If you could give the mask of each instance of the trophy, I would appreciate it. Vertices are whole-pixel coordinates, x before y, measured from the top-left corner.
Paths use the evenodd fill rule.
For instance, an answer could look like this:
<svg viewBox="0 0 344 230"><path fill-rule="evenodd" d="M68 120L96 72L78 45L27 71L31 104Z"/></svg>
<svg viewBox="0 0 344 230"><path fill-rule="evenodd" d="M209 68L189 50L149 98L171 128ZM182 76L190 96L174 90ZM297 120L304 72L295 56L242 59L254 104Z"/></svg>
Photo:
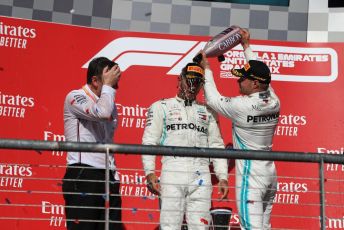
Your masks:
<svg viewBox="0 0 344 230"><path fill-rule="evenodd" d="M227 230L229 229L229 225L232 213L232 209L230 208L215 208L210 211L212 218L212 222L211 224L212 228L210 229L215 230Z"/></svg>
<svg viewBox="0 0 344 230"><path fill-rule="evenodd" d="M233 25L223 31L215 36L209 41L207 43L203 49L206 55L206 57L217 57L219 62L221 62L225 60L224 56L223 54L237 45L241 42L242 36L240 32L241 28L237 26ZM200 63L202 59L202 55L201 53L192 59L195 63Z"/></svg>

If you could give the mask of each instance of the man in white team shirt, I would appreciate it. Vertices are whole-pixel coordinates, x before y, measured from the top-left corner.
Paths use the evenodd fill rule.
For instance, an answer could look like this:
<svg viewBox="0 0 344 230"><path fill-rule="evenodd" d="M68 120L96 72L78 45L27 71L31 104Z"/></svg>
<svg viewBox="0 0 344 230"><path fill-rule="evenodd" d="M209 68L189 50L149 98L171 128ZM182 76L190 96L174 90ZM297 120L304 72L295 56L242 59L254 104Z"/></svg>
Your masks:
<svg viewBox="0 0 344 230"><path fill-rule="evenodd" d="M116 169L114 157L111 153L108 162L105 162L105 154L99 153L68 152L67 159L67 167L63 182L62 188L64 193L66 217L68 230L75 230L79 229L88 230L103 230L105 218L105 200L103 195L92 195L96 193L101 194L105 194L105 172L106 164L108 164L110 169L110 208L119 208L110 210L110 221L117 221L117 223L110 223L110 229L122 229L121 220L121 199L119 195L119 181L116 177ZM81 89L71 91L66 97L64 107L64 133L67 141L82 142L112 143L115 129L117 125L117 113L114 100L117 87L121 74L119 66L115 63L104 57L100 57L92 60L89 64L87 72L87 83ZM91 221L81 221L83 220L93 220Z"/></svg>
<svg viewBox="0 0 344 230"><path fill-rule="evenodd" d="M242 29L243 38L241 43L244 49L247 64L241 69L233 69L232 74L240 79L238 80L241 96L231 97L225 97L219 94L214 81L212 71L210 70L208 61L203 51L203 59L201 64L205 70L205 94L208 105L218 112L232 121L232 133L234 149L257 150L270 151L272 147L272 141L275 129L278 122L280 107L280 103L279 99L270 85L271 77L270 71L266 64L260 61L254 60L255 56L249 45L249 31ZM277 187L277 181L275 165L273 161L243 160L239 159L235 161L236 167L236 194L237 206L240 218L241 229L271 229L270 219L273 202Z"/></svg>

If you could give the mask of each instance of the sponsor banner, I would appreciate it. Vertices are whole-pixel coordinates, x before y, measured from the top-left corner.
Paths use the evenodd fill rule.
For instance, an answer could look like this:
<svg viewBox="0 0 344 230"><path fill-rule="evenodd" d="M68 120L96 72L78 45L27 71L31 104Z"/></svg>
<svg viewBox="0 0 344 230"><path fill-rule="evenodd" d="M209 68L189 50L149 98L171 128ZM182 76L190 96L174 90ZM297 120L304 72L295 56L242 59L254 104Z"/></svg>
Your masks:
<svg viewBox="0 0 344 230"><path fill-rule="evenodd" d="M270 68L272 75L272 80L279 81L304 82L331 82L336 80L338 76L338 55L335 49L329 48L292 47L290 46L272 46L252 45L252 48L258 58L266 63ZM229 72L233 68L242 68L245 63L245 58L241 49L233 49L225 54L225 61L221 63L220 69L221 67L220 77L227 78L233 75Z"/></svg>
<svg viewBox="0 0 344 230"><path fill-rule="evenodd" d="M8 23L10 24L5 23L7 22L0 21L0 47L5 47L17 49L27 49L27 46L28 48L31 41L31 40L35 39L37 35L36 33L36 29L31 27L27 27L20 25Z"/></svg>
<svg viewBox="0 0 344 230"><path fill-rule="evenodd" d="M57 204L52 202L48 200L42 200L41 203L41 213L44 218L48 218L49 220L44 222L49 223L45 225L49 226L50 228L55 227L66 227L65 214L64 204Z"/></svg>
<svg viewBox="0 0 344 230"><path fill-rule="evenodd" d="M12 189L14 190L23 188L25 181L26 183L26 178L30 178L33 174L33 168L32 166L28 166L15 164L0 164L0 188L5 189Z"/></svg>
<svg viewBox="0 0 344 230"><path fill-rule="evenodd" d="M116 105L119 117L114 142L128 144L140 144L149 107L154 101L175 96L177 91L177 77L182 69L205 45L210 37L113 31L2 17L0 18L0 138L9 138L54 141L65 141L63 122L63 108L65 96L72 90L81 88L86 82L87 65L94 57L105 56L117 62L123 71L116 98ZM281 112L270 117L250 117L251 121L280 117L275 133L273 150L291 152L296 151L329 154L343 154L344 133L342 116L344 109L342 105L344 65L343 55L344 43L304 43L252 40L252 48L256 55L269 66L272 73L272 87L281 99ZM4 220L0 223L6 229L26 229L28 224L35 229L64 229L65 223L61 188L67 152L57 151L38 151L0 150L0 199L8 206L0 208L0 216L16 217L16 220ZM276 162L279 181L272 214L272 228L289 229L297 228L308 229L318 229L320 212L319 200L319 166L313 163ZM143 229L156 229L159 221L159 203L157 198L147 190L140 155L115 154L122 186L120 192L123 199L123 218L127 230L142 229L142 222L148 222ZM328 230L344 228L342 210L344 203L342 176L343 166L336 164L325 164L325 196L330 205L326 210ZM239 95L238 83L229 72L233 68L241 68L246 62L240 45L225 53L225 62L219 63L215 58L209 59L218 89L224 95L229 97ZM214 189L212 207L229 207L234 210L230 222L232 227L237 227L239 222L235 201L234 168L232 163L229 172L230 193L227 201L219 202L216 187ZM220 127L225 143L231 143L231 122L220 115ZM157 156L157 170L161 169L161 158ZM200 92L199 99L204 103L204 93ZM43 218L41 222L29 218ZM181 128L172 125L170 129ZM185 128L198 128L189 126Z"/></svg>
<svg viewBox="0 0 344 230"><path fill-rule="evenodd" d="M307 118L306 116L290 114L284 115L286 114L281 114L279 117L279 123L275 131L275 136L282 136L297 137L302 130L303 126L307 125Z"/></svg>
<svg viewBox="0 0 344 230"><path fill-rule="evenodd" d="M339 215L335 217L331 217L326 220L326 229L344 229L344 216Z"/></svg>
<svg viewBox="0 0 344 230"><path fill-rule="evenodd" d="M135 105L125 105L118 103L116 103L117 111L118 111L119 121L118 123L121 128L127 128L144 129L146 122L146 120L148 109L149 108L143 107L137 104Z"/></svg>
<svg viewBox="0 0 344 230"><path fill-rule="evenodd" d="M22 96L18 94L16 95L11 95L7 94L4 92L0 92L0 117L11 117L19 119L23 119L25 118L25 114L31 109L29 108L33 108L35 104L34 99L33 97Z"/></svg>

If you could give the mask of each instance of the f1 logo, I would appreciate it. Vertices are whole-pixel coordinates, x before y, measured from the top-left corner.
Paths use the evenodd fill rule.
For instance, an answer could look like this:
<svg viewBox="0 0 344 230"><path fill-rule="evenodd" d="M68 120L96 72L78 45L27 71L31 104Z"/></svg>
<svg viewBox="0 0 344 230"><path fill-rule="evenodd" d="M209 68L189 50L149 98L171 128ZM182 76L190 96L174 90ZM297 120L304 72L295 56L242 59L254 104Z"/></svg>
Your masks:
<svg viewBox="0 0 344 230"><path fill-rule="evenodd" d="M183 40L172 40L152 38L126 37L113 40L89 60L81 67L87 68L90 61L96 57L103 56L115 61L120 65L122 72L134 65L164 67L172 67L167 74L170 75L179 75L181 70L187 63L192 61L192 59L204 46L206 42Z"/></svg>
<svg viewBox="0 0 344 230"><path fill-rule="evenodd" d="M179 75L183 67L195 57L198 52L205 46L206 42L202 41L167 39L133 37L124 37L113 40L109 43L82 66L82 68L87 68L90 61L96 57L103 56L115 61L120 65L122 72L134 65L165 67L172 67L167 73L169 75ZM301 82L332 82L336 80L338 76L338 54L333 48L327 47L314 48L310 47L269 46L265 45L251 45L252 49L258 53L267 53L272 51L277 53L282 59L289 58L294 61L295 57L300 57L297 61L299 68L293 68L293 73L288 74L274 70L280 68L271 64L276 59L266 59L262 60L269 66L272 73L272 79L278 81ZM307 62L314 66L309 74L305 75L302 71L302 62ZM326 57L324 60L306 61L311 57ZM319 67L326 69L327 73L322 75L316 72ZM222 71L220 75L228 75L231 71ZM242 48L238 46L232 49L242 51ZM296 70L301 69L300 73Z"/></svg>

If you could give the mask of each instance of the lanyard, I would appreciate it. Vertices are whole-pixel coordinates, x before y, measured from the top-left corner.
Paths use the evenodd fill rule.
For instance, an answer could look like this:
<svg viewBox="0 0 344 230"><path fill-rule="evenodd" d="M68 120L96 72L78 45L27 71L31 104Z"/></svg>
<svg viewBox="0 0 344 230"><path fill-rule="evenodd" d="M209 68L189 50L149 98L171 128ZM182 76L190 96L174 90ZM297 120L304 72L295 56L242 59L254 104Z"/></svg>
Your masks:
<svg viewBox="0 0 344 230"><path fill-rule="evenodd" d="M82 87L82 88L88 97L89 96L95 103L97 100L97 99L94 95L89 92L85 86Z"/></svg>

